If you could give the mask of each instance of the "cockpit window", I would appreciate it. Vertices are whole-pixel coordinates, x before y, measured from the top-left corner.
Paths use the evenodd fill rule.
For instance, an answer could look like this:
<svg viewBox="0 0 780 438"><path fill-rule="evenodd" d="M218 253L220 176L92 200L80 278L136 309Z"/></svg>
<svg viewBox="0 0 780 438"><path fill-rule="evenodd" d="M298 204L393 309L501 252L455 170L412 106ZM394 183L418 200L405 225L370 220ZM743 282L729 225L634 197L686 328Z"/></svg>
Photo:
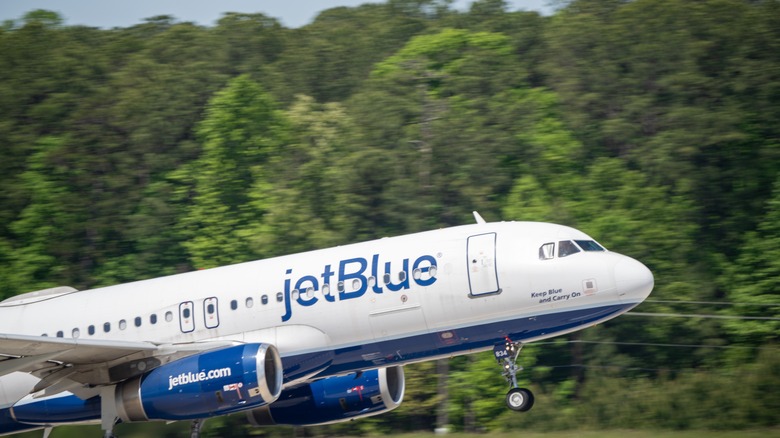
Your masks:
<svg viewBox="0 0 780 438"><path fill-rule="evenodd" d="M580 249L571 241L559 241L558 256L560 257L564 257L580 252Z"/></svg>
<svg viewBox="0 0 780 438"><path fill-rule="evenodd" d="M542 245L539 249L539 260L548 260L554 258L554 246L556 245L552 242L548 243Z"/></svg>
<svg viewBox="0 0 780 438"><path fill-rule="evenodd" d="M586 252L595 251L605 251L605 249L593 240L575 240L576 244Z"/></svg>

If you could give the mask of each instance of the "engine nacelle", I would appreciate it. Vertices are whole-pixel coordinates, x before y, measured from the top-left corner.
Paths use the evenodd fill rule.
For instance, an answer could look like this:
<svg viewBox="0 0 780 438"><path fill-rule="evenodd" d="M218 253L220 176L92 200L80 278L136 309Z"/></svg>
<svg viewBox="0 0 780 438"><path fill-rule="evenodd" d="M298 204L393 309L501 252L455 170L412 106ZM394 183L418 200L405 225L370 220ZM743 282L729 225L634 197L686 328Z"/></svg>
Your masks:
<svg viewBox="0 0 780 438"><path fill-rule="evenodd" d="M276 348L266 344L245 344L199 354L184 358L159 367L145 374L122 383L116 388L115 395L119 416L123 421L174 420L201 418L230 413L271 403L279 396L282 386L282 364ZM26 397L7 410L0 411L0 431L24 430L25 425L61 424L100 419L101 401L98 396L83 401L68 391L57 395L38 399ZM4 420L4 414L10 418Z"/></svg>
<svg viewBox="0 0 780 438"><path fill-rule="evenodd" d="M266 405L276 400L281 391L283 370L280 357L275 347L264 344L245 344L193 355L161 366L145 374L122 383L116 390L116 400L119 417L125 422L155 420L169 421L202 418L231 413L252 407Z"/></svg>
<svg viewBox="0 0 780 438"><path fill-rule="evenodd" d="M386 369L373 370L341 376L330 377L283 391L275 403L246 412L250 423L256 426L281 425L291 425L298 426L334 423L375 415L394 409L402 402L405 386L403 367L391 367Z"/></svg>

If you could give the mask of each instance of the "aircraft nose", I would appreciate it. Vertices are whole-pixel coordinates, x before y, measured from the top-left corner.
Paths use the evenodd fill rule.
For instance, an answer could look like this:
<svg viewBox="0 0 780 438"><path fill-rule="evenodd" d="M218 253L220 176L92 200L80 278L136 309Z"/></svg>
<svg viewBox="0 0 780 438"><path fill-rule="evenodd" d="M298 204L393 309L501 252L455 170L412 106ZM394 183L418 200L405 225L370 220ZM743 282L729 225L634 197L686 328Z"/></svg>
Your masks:
<svg viewBox="0 0 780 438"><path fill-rule="evenodd" d="M621 300L627 302L641 302L649 296L654 286L654 278L652 272L642 263L629 257L625 257L615 265L615 277L617 290Z"/></svg>

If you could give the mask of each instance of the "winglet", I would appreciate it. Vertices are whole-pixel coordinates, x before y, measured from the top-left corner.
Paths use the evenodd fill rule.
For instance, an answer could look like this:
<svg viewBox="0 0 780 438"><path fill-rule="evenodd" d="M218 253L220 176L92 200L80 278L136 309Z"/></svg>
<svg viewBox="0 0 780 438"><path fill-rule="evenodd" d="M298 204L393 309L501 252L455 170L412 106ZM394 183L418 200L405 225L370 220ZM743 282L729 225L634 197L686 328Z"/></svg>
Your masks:
<svg viewBox="0 0 780 438"><path fill-rule="evenodd" d="M484 224L487 222L482 217L477 211L473 211L473 214L477 224Z"/></svg>

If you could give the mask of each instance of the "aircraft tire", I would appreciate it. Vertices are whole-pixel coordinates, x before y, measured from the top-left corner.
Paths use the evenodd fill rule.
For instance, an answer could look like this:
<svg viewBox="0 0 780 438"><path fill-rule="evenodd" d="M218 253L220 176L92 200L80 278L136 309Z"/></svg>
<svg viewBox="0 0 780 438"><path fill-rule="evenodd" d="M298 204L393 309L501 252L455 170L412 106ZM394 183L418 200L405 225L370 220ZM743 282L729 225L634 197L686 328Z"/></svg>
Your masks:
<svg viewBox="0 0 780 438"><path fill-rule="evenodd" d="M513 411L522 412L530 410L534 403L534 397L531 391L525 388L513 388L507 393L506 400L507 407Z"/></svg>

